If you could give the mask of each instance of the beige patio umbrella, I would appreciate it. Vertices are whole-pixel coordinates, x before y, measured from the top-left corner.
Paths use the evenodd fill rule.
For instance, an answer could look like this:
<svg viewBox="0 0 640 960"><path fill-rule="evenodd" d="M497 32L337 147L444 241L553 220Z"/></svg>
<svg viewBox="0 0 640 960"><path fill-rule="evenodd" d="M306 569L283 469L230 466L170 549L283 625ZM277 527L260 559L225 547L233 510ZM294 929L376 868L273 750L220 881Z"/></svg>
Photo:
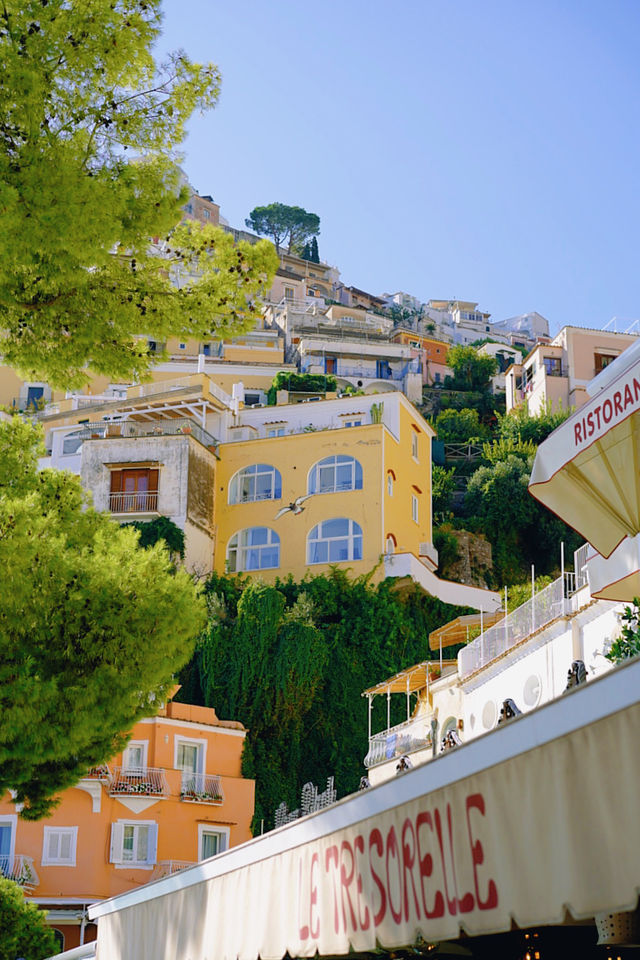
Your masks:
<svg viewBox="0 0 640 960"><path fill-rule="evenodd" d="M609 557L605 558L596 553L586 561L591 596L598 599L630 601L635 597L640 596L640 536L625 538Z"/></svg>
<svg viewBox="0 0 640 960"><path fill-rule="evenodd" d="M589 385L589 390L602 388L539 446L529 485L532 495L585 537L604 558L609 557L626 537L635 537L640 530L640 343L624 353Z"/></svg>

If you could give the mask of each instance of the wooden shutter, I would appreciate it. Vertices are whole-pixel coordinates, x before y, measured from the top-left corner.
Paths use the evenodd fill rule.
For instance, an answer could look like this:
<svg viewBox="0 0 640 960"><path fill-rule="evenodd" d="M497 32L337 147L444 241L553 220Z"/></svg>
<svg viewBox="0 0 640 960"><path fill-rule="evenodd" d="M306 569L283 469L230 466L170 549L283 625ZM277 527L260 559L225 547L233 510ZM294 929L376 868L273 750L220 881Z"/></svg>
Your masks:
<svg viewBox="0 0 640 960"><path fill-rule="evenodd" d="M113 823L111 829L110 858L110 863L118 863L122 862L122 856L124 829L124 824L120 823Z"/></svg>
<svg viewBox="0 0 640 960"><path fill-rule="evenodd" d="M158 483L159 473L158 469L149 469L148 474L148 493L158 493Z"/></svg>
<svg viewBox="0 0 640 960"><path fill-rule="evenodd" d="M147 860L147 864L154 865L157 860L157 847L158 825L154 823L148 825L148 839Z"/></svg>
<svg viewBox="0 0 640 960"><path fill-rule="evenodd" d="M122 492L122 484L123 472L120 470L112 470L111 473L111 488L110 486L111 493L118 493Z"/></svg>

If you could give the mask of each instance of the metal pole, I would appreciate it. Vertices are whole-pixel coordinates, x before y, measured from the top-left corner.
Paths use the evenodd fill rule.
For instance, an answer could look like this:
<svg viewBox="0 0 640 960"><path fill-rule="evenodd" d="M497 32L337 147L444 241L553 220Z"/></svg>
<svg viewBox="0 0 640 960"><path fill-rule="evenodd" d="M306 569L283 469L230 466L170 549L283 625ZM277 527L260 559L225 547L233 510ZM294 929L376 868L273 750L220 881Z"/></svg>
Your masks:
<svg viewBox="0 0 640 960"><path fill-rule="evenodd" d="M508 648L508 601L507 588L505 585L504 592L504 610L505 608L504 624L505 648L505 652Z"/></svg>
<svg viewBox="0 0 640 960"><path fill-rule="evenodd" d="M410 718L410 694L409 685L410 683L409 676L407 676L406 681L406 698L407 718L407 722Z"/></svg>
<svg viewBox="0 0 640 960"><path fill-rule="evenodd" d="M387 692L387 730L391 729L390 728L390 691L388 687Z"/></svg>
<svg viewBox="0 0 640 960"><path fill-rule="evenodd" d="M533 563L531 566L531 600L532 604L531 611L531 628L532 634L535 630L535 568Z"/></svg>
<svg viewBox="0 0 640 960"><path fill-rule="evenodd" d="M565 545L563 540L561 543L561 580L562 602L562 614L564 617L565 611L565 562L564 549Z"/></svg>
<svg viewBox="0 0 640 960"><path fill-rule="evenodd" d="M442 674L443 663L442 646L442 635L440 632L439 641L439 653L440 673Z"/></svg>
<svg viewBox="0 0 640 960"><path fill-rule="evenodd" d="M368 738L371 739L372 731L372 696L368 694L367 698L368 702Z"/></svg>
<svg viewBox="0 0 640 960"><path fill-rule="evenodd" d="M484 634L483 613L483 609L481 606L480 611L480 622L481 630L480 639L481 667L484 663Z"/></svg>

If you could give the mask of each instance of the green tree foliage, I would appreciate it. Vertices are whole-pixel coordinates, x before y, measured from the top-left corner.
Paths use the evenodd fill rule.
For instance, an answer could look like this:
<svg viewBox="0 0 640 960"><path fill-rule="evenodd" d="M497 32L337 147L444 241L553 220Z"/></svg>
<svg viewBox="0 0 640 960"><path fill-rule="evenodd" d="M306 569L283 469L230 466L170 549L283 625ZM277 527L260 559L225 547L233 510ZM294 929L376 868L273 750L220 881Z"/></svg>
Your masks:
<svg viewBox="0 0 640 960"><path fill-rule="evenodd" d="M367 578L352 579L336 568L329 573L296 582L290 579L272 586L214 575L207 584L210 618L202 643L184 676L180 696L189 699L200 696L224 718L241 720L249 729L244 762L245 775L256 776L256 822L272 823L274 811L284 799L291 809L298 806L303 783L311 781L322 787L326 777L334 774L339 795L355 790L363 771L363 760L367 752L367 708L361 694L365 688L409 665L428 658L427 633L466 610L449 606L414 589L402 597L393 591L393 580L371 585ZM377 703L374 722L383 728L386 705Z"/></svg>
<svg viewBox="0 0 640 960"><path fill-rule="evenodd" d="M0 452L8 453L9 466L0 454L0 567L3 572L0 614L0 791L15 790L17 802L26 804L21 816L35 820L51 811L56 793L74 784L92 766L107 760L126 743L126 733L142 716L148 716L171 689L174 673L191 657L194 639L204 624L204 603L186 571L174 572L163 544L140 550L137 532L120 526L90 508L78 478L66 472L36 469L36 458L41 451L39 429L15 418L0 425Z"/></svg>
<svg viewBox="0 0 640 960"><path fill-rule="evenodd" d="M459 559L458 541L453 532L453 527L447 523L443 523L434 529L433 536L433 544L438 552L438 569L442 576L446 578L449 568L456 563Z"/></svg>
<svg viewBox="0 0 640 960"><path fill-rule="evenodd" d="M34 904L25 902L22 890L16 883L0 876L0 960L15 960L19 958L26 960L42 960L58 951L53 931L45 922L45 913Z"/></svg>
<svg viewBox="0 0 640 960"><path fill-rule="evenodd" d="M96 0L74 4L61 0L6 0L0 13L0 211L0 300L3 332L0 341L3 361L29 378L65 388L82 386L93 372L123 381L143 377L149 368L146 336L162 341L170 335L200 338L233 334L253 324L260 311L255 298L278 266L271 243L237 244L222 230L192 222L174 229L189 191L181 188L176 151L193 110L213 108L220 92L218 68L194 63L182 52L170 55L164 63L155 63L151 51L160 31L160 0ZM161 249L149 246L152 237L162 238Z"/></svg>
<svg viewBox="0 0 640 960"><path fill-rule="evenodd" d="M522 457L511 454L506 459L478 468L470 479L465 500L465 511L468 517L467 525L484 533L492 545L494 571L498 584L517 583L526 578L530 565L534 563L539 573L548 573L558 566L560 544L563 540L569 553L580 547L581 539L560 520L535 500L527 490L533 461L524 461Z"/></svg>
<svg viewBox="0 0 640 960"><path fill-rule="evenodd" d="M472 346L457 345L450 348L447 355L447 364L453 371L453 377L447 378L444 384L452 389L485 392L489 390L491 377L497 372L498 365L495 358L478 353Z"/></svg>
<svg viewBox="0 0 640 960"><path fill-rule="evenodd" d="M488 436L488 428L480 422L478 410L466 407L460 410L450 409L442 410L436 418L435 427L438 438L446 443L465 443L471 440L483 439Z"/></svg>
<svg viewBox="0 0 640 960"><path fill-rule="evenodd" d="M640 598L635 597L631 606L626 606L621 617L623 624L620 637L613 642L610 649L605 655L610 662L617 664L640 654Z"/></svg>
<svg viewBox="0 0 640 960"><path fill-rule="evenodd" d="M136 521L129 524L123 524L123 526L131 526L139 532L139 545L144 548L155 545L159 540L164 542L170 554L184 559L185 547L185 538L184 531L168 517L161 516L149 521Z"/></svg>
<svg viewBox="0 0 640 960"><path fill-rule="evenodd" d="M287 390L292 392L313 393L321 393L337 391L337 380L335 376L322 374L298 374L281 371L274 378L267 394L267 401L269 405L275 405L277 390Z"/></svg>
<svg viewBox="0 0 640 960"><path fill-rule="evenodd" d="M507 414L498 416L497 432L500 439L527 442L539 445L559 426L566 420L571 413L571 409L553 411L550 402L536 415L530 415L525 403L513 409Z"/></svg>
<svg viewBox="0 0 640 960"><path fill-rule="evenodd" d="M281 245L287 244L289 253L302 253L305 244L320 233L320 219L317 214L311 213L298 206L290 206L280 203L273 203L254 208L245 222L246 226L257 234L271 237L278 252Z"/></svg>
<svg viewBox="0 0 640 960"><path fill-rule="evenodd" d="M450 511L452 507L453 495L456 487L455 474L454 468L447 469L434 464L432 468L432 509L433 517L442 520Z"/></svg>
<svg viewBox="0 0 640 960"><path fill-rule="evenodd" d="M531 441L524 441L517 439L501 437L490 443L483 443L483 456L484 460L491 464L505 460L510 456L517 456L527 462L534 457L537 449L536 445Z"/></svg>
<svg viewBox="0 0 640 960"><path fill-rule="evenodd" d="M301 258L311 262L320 263L317 240L314 236L310 242L305 243L300 254Z"/></svg>

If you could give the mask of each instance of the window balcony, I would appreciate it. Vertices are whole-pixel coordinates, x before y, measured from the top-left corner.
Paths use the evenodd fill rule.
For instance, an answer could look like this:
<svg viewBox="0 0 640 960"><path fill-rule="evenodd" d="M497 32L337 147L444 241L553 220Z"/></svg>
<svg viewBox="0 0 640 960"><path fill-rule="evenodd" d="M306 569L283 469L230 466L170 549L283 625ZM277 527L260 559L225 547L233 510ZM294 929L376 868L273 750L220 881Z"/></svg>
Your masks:
<svg viewBox="0 0 640 960"><path fill-rule="evenodd" d="M107 764L101 764L88 770L84 778L85 779L97 780L101 782L108 783L111 781L111 773Z"/></svg>
<svg viewBox="0 0 640 960"><path fill-rule="evenodd" d="M4 855L0 855L0 875L17 883L27 893L31 893L39 884L39 878L33 866L33 858L22 854L15 854L14 856Z"/></svg>
<svg viewBox="0 0 640 960"><path fill-rule="evenodd" d="M110 512L118 514L145 513L152 513L157 512L158 506L158 491L146 491L144 492L111 492L109 495L109 508Z"/></svg>
<svg viewBox="0 0 640 960"><path fill-rule="evenodd" d="M174 874L195 865L195 861L187 861L168 860L164 861L159 861L156 865L150 877L150 881L154 881Z"/></svg>
<svg viewBox="0 0 640 960"><path fill-rule="evenodd" d="M125 796L167 796L169 792L164 770L160 768L130 768L114 767L112 777L109 786L109 795L118 797Z"/></svg>
<svg viewBox="0 0 640 960"><path fill-rule="evenodd" d="M220 777L216 775L209 775L185 772L182 776L180 799L187 802L192 802L214 804L221 804L225 801Z"/></svg>

